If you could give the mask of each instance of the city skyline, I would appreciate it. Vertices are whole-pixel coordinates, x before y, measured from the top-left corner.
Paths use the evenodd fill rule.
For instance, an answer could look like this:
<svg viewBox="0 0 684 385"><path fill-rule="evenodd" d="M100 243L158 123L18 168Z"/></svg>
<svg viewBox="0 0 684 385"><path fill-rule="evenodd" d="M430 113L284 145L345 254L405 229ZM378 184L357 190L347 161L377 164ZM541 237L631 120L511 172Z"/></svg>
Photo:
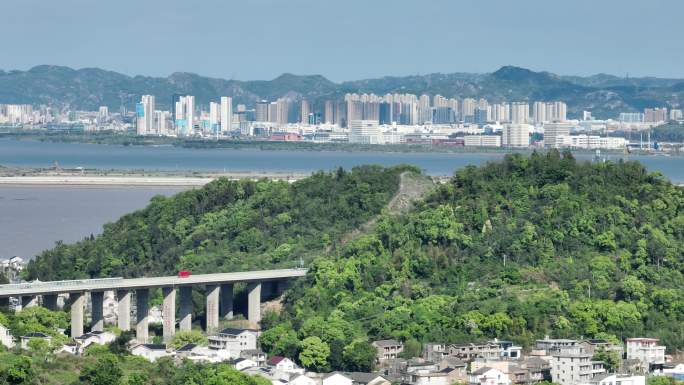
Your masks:
<svg viewBox="0 0 684 385"><path fill-rule="evenodd" d="M684 59L684 52L677 50L679 23L684 7L681 2L662 0L648 3L607 1L598 3L583 1L547 7L542 1L508 2L445 2L392 4L382 1L367 4L359 1L346 2L344 9L336 10L333 18L327 5L302 0L286 4L269 0L229 4L205 2L195 5L154 1L145 2L89 3L82 0L70 0L56 5L33 1L9 1L0 17L0 33L10 36L22 35L22 39L9 39L6 48L8 52L0 66L6 70L26 69L41 63L65 65L78 68L99 67L134 75L163 76L179 71L230 79L272 79L282 73L320 74L334 81L417 74L458 72L487 73L507 64L569 75L612 74L618 76L684 77L680 64Z"/></svg>

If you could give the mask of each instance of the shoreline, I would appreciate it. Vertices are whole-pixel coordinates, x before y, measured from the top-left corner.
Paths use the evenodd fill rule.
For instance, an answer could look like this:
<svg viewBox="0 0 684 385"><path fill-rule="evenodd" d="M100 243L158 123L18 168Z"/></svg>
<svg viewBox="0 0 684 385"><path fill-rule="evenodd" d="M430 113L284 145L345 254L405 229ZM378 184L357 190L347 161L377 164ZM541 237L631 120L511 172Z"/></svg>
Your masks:
<svg viewBox="0 0 684 385"><path fill-rule="evenodd" d="M233 180L249 179L253 180L266 179L284 181L291 183L309 176L308 174L249 173L230 173L199 175L143 175L134 173L114 175L82 175L54 173L42 173L36 170L34 175L30 173L19 175L0 175L0 186L57 186L94 187L201 187L219 178L223 177Z"/></svg>

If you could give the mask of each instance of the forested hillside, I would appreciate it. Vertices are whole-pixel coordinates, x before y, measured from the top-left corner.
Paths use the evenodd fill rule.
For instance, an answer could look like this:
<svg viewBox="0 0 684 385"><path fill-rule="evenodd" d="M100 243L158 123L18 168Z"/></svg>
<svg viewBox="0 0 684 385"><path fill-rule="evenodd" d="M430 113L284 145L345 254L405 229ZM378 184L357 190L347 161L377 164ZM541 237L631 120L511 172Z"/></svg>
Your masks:
<svg viewBox="0 0 684 385"><path fill-rule="evenodd" d="M410 351L419 349L419 342L451 342L478 341L496 337L510 339L526 346L547 334L556 337L599 337L614 340L631 336L661 337L670 348L684 348L684 280L682 276L684 242L684 191L633 162L593 164L578 162L570 155L553 151L547 154L509 155L502 162L459 170L451 182L442 186L411 212L401 216L383 216L374 231L350 243L332 255L316 259L308 275L286 297L286 311L267 325L272 328L263 335L264 347L275 353L291 352L316 337L331 350L327 363L334 368L354 369L354 351L374 339L395 337L406 341Z"/></svg>
<svg viewBox="0 0 684 385"><path fill-rule="evenodd" d="M401 173L409 168L362 167L349 172L320 173L296 183L219 181L171 198L155 198L150 206L107 226L103 235L72 245L60 245L38 257L27 269L28 278L53 279L82 277L173 273L179 267L199 272L239 270L294 265L302 256L310 267L310 272L285 294L283 313L264 315L262 346L268 353L298 358L300 350L324 352L306 367L320 369L369 370L374 353L369 340L393 337L406 341L407 355L417 354L421 343L474 341L497 337L510 339L526 346L547 334L556 337L621 339L631 336L660 337L670 349L684 348L684 257L684 190L635 162L593 164L576 161L570 153L507 155L503 161L459 170L452 179L402 214L382 211L398 187ZM343 236L373 218L377 220L361 235L343 243Z"/></svg>
<svg viewBox="0 0 684 385"><path fill-rule="evenodd" d="M144 209L125 216L114 223L105 225L103 234L71 245L59 244L53 249L43 252L27 265L26 279L52 280L77 278L174 274L180 269L188 269L198 273L295 266L301 258L306 262L328 249L334 249L342 235L356 228L381 212L398 189L401 172L408 170L418 171L411 167L384 168L376 166L357 167L348 172L341 169L331 173L321 172L292 184L278 181L232 181L220 179L201 188L181 193L169 198L158 196Z"/></svg>

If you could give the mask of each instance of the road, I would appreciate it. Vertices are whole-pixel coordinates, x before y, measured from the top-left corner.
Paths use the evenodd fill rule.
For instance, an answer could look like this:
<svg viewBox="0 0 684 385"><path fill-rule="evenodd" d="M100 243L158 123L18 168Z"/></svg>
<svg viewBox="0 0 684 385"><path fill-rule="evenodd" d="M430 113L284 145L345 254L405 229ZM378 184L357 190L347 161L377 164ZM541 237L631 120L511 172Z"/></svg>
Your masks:
<svg viewBox="0 0 684 385"><path fill-rule="evenodd" d="M303 268L284 269L226 273L204 274L191 275L185 278L174 276L124 279L119 277L115 278L88 279L78 280L41 282L37 281L24 283L0 285L0 298L37 295L92 291L100 291L126 289L152 288L195 285L247 282L259 282L301 277L306 274L307 269Z"/></svg>

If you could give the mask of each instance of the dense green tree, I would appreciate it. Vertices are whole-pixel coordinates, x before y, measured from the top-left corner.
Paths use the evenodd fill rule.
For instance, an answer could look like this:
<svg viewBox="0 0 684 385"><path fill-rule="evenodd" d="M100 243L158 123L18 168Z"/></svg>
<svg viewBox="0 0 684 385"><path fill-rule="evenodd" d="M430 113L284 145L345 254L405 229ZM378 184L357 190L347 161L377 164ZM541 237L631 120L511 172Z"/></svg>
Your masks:
<svg viewBox="0 0 684 385"><path fill-rule="evenodd" d="M300 347L300 342L297 337L297 333L293 329L291 325L282 324L263 332L259 338L259 341L262 348L273 355L281 355L287 357L297 357Z"/></svg>
<svg viewBox="0 0 684 385"><path fill-rule="evenodd" d="M345 365L344 369L348 371L369 372L373 372L376 359L377 351L375 347L370 343L362 339L358 339L353 341L347 346L344 348L343 355Z"/></svg>
<svg viewBox="0 0 684 385"><path fill-rule="evenodd" d="M310 370L321 372L329 370L328 361L330 350L329 346L318 337L312 336L304 339L301 344L301 351L299 355L299 360L304 367Z"/></svg>
<svg viewBox="0 0 684 385"><path fill-rule="evenodd" d="M611 373L616 371L619 367L621 358L617 351L613 350L607 350L600 347L594 354L594 359L598 361L602 361L606 370Z"/></svg>
<svg viewBox="0 0 684 385"><path fill-rule="evenodd" d="M192 330L190 331L181 331L176 333L171 340L170 344L173 348L177 349L187 344L195 344L201 346L206 346L208 342L207 337L201 331L197 330Z"/></svg>
<svg viewBox="0 0 684 385"><path fill-rule="evenodd" d="M87 364L81 369L80 380L87 384L94 385L119 385L121 379L123 375L118 358L110 353L105 355L99 356L95 362Z"/></svg>
<svg viewBox="0 0 684 385"><path fill-rule="evenodd" d="M11 362L5 362L0 368L0 383L5 383L11 385L16 385L31 384L34 376L34 372L30 358L23 356L16 356L12 358Z"/></svg>

